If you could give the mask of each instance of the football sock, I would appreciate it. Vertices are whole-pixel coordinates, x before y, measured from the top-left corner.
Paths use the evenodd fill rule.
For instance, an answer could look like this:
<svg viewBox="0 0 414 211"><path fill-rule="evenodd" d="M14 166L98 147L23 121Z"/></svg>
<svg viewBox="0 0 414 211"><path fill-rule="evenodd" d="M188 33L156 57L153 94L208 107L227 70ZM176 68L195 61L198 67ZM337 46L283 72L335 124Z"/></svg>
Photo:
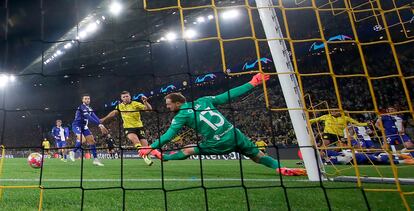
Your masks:
<svg viewBox="0 0 414 211"><path fill-rule="evenodd" d="M272 158L273 157L268 156L264 156L259 159L259 163L273 169L281 168L282 167L279 163L279 162Z"/></svg>

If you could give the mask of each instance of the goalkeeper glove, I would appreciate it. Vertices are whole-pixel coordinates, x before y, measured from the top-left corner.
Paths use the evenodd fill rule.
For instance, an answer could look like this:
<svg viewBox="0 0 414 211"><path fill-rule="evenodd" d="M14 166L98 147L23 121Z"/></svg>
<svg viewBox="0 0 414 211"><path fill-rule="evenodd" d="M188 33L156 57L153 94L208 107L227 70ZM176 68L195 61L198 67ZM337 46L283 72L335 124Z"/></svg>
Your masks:
<svg viewBox="0 0 414 211"><path fill-rule="evenodd" d="M277 172L285 176L306 176L307 174L305 169L299 168L290 168L282 167L284 168L280 168L276 169Z"/></svg>
<svg viewBox="0 0 414 211"><path fill-rule="evenodd" d="M148 155L149 154L150 154L156 157L161 160L162 158L161 154L158 150L154 149L153 149L150 147L140 147L139 151L138 152L140 157L144 157Z"/></svg>
<svg viewBox="0 0 414 211"><path fill-rule="evenodd" d="M254 86L257 86L263 83L263 78L266 82L270 77L270 75L262 74L263 73L259 73L255 75L254 75L250 82L249 83Z"/></svg>

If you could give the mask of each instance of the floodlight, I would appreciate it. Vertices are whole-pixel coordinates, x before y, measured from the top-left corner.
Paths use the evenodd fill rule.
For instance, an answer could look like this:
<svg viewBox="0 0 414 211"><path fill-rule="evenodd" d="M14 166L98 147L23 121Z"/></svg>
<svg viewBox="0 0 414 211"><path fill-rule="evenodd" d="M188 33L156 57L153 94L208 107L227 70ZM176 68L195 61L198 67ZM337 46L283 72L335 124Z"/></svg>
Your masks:
<svg viewBox="0 0 414 211"><path fill-rule="evenodd" d="M231 19L235 18L239 16L239 12L240 11L236 10L232 9L234 10L230 10L224 11L221 15L221 17L224 19Z"/></svg>
<svg viewBox="0 0 414 211"><path fill-rule="evenodd" d="M185 31L184 37L189 39L194 38L197 34L197 32L195 30L189 29Z"/></svg>
<svg viewBox="0 0 414 211"><path fill-rule="evenodd" d="M166 34L166 39L170 41L172 41L176 39L177 37L177 36L174 32L170 32Z"/></svg>
<svg viewBox="0 0 414 211"><path fill-rule="evenodd" d="M122 6L119 2L115 1L111 3L109 7L109 11L113 14L115 15L119 15L122 10Z"/></svg>

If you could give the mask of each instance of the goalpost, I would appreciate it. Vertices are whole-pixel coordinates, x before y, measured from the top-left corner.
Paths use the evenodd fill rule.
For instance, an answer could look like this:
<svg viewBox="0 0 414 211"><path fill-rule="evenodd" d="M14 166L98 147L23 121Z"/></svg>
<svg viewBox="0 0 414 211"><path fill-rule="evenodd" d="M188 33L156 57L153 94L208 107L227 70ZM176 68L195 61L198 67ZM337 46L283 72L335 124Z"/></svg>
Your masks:
<svg viewBox="0 0 414 211"><path fill-rule="evenodd" d="M284 37L281 30L280 25L271 0L256 0L259 14L269 47L274 63L275 68L277 72L280 83L292 123L308 175L309 181L319 181L325 177L320 173L324 172L320 160L315 157L320 157L317 152L312 143L312 130L307 124L307 116L304 110L303 95L301 92L289 55L287 47L283 39Z"/></svg>

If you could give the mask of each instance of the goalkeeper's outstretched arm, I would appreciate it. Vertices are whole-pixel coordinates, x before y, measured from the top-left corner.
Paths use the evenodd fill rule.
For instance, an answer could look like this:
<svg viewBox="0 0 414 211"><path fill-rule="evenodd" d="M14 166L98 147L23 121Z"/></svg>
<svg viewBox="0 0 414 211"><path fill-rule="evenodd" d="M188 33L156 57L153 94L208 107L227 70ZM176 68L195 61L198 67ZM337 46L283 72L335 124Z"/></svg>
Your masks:
<svg viewBox="0 0 414 211"><path fill-rule="evenodd" d="M225 104L238 97L245 94L254 88L254 87L259 85L263 83L263 80L268 80L270 77L270 75L267 75L259 73L254 76L253 77L251 81L245 84L232 89L227 92L214 96L211 98L214 105L218 105Z"/></svg>

